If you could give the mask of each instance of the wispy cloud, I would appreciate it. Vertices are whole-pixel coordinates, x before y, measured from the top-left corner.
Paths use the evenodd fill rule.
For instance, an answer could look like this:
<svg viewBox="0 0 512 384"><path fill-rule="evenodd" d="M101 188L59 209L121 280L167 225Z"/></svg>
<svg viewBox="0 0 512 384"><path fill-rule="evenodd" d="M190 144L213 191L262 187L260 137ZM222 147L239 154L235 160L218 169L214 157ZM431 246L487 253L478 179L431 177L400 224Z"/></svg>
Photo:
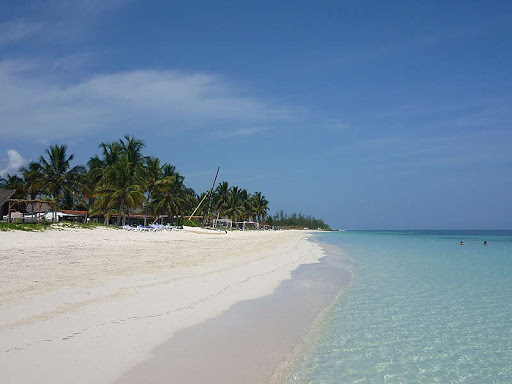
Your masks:
<svg viewBox="0 0 512 384"><path fill-rule="evenodd" d="M324 125L325 125L325 128L336 131L340 132L341 131L345 131L351 128L351 127L350 123L346 122L347 121L336 119L332 119L327 121Z"/></svg>
<svg viewBox="0 0 512 384"><path fill-rule="evenodd" d="M9 173L12 174L17 172L20 168L26 164L26 160L14 149L7 150L7 158L0 159L0 176L2 177Z"/></svg>
<svg viewBox="0 0 512 384"><path fill-rule="evenodd" d="M469 169L473 166L495 164L512 163L512 157L508 144L512 138L510 132L496 130L465 133L453 135L449 134L437 137L391 136L383 136L349 143L331 148L318 155L319 159L332 161L334 159L353 166L370 169L374 172L399 173L414 173L430 170L441 170L445 172L449 169Z"/></svg>
<svg viewBox="0 0 512 384"><path fill-rule="evenodd" d="M53 79L30 76L26 70L19 71L20 65L2 61L0 65L0 84L3 91L0 95L0 134L5 137L32 138L44 136L54 139L68 137L82 136L102 130L116 132L151 130L172 135L187 130L222 126L226 132L234 135L253 134L262 128L250 128L267 126L269 122L292 120L291 108L241 94L235 87L218 75L205 73L186 73L175 71L142 70L95 75L78 82L64 85ZM241 132L238 127L242 124L248 128Z"/></svg>
<svg viewBox="0 0 512 384"><path fill-rule="evenodd" d="M54 0L53 3L55 10L68 13L91 14L96 14L111 10L126 4L134 0L84 0L78 1L58 0Z"/></svg>
<svg viewBox="0 0 512 384"><path fill-rule="evenodd" d="M56 0L50 0L39 2L29 1L12 2L3 16L4 21L0 25L0 47L28 41L35 44L42 44L48 46L48 51L52 51L55 42L61 43L75 42L87 37L92 27L108 13L120 8L133 0L82 0L78 1Z"/></svg>
<svg viewBox="0 0 512 384"><path fill-rule="evenodd" d="M52 60L48 67L50 71L68 72L72 73L82 68L87 66L91 63L95 61L95 53L91 52L80 52L78 53L74 53L56 58L57 59Z"/></svg>
<svg viewBox="0 0 512 384"><path fill-rule="evenodd" d="M41 23L33 22L29 22L22 20L14 20L0 23L0 45L5 45L17 42L26 38L34 34L41 29L42 25Z"/></svg>
<svg viewBox="0 0 512 384"><path fill-rule="evenodd" d="M221 137L241 137L257 135L267 131L271 128L268 127L254 127L250 128L243 128L224 131L224 130L217 131L216 136Z"/></svg>

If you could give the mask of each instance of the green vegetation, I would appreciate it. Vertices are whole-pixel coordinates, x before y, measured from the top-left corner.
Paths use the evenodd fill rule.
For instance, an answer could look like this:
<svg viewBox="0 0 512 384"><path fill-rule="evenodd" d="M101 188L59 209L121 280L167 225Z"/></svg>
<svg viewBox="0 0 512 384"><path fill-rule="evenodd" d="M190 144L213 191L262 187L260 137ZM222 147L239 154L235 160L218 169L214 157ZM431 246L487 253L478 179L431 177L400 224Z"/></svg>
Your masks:
<svg viewBox="0 0 512 384"><path fill-rule="evenodd" d="M93 223L80 223L62 222L57 224L47 223L12 223L0 222L0 231L19 230L32 232L33 231L39 231L55 229L66 228L75 228L92 229L100 227L105 227L105 224Z"/></svg>
<svg viewBox="0 0 512 384"><path fill-rule="evenodd" d="M5 178L0 179L0 186L17 190L13 198L25 199L28 195L31 199L54 200L59 209L73 209L87 212L84 223L90 215L100 215L104 217L104 224L108 224L111 216L118 225L130 224L130 215L150 215L164 222L183 225L183 217L190 215L204 197L204 202L194 215L203 217L202 222L196 220L195 225L208 224L217 216L227 217L235 221L251 220L260 222L266 219L269 208L269 202L261 192L250 193L239 186L230 186L227 181L221 181L214 190L197 194L193 189L186 186L184 176L179 173L173 165L161 162L159 158L143 155L144 141L127 135L116 141L99 144L100 154L90 158L86 166L72 164L75 155L68 153L66 145L53 145L48 148L38 162L31 162L27 167L21 168L18 175L7 174ZM267 220L275 225L287 227L329 228L323 221L295 214L289 217L282 213ZM37 230L46 228L44 224L38 226L34 224L13 224L8 227L2 225L2 230L9 229Z"/></svg>
<svg viewBox="0 0 512 384"><path fill-rule="evenodd" d="M51 225L50 228L52 229L67 228L88 229L93 229L102 227L106 227L111 228L110 226L100 223L89 223L69 222L59 222L61 223Z"/></svg>
<svg viewBox="0 0 512 384"><path fill-rule="evenodd" d="M5 222L0 222L0 231L18 230L25 231L40 231L48 229L52 228L50 224L46 224L24 223L11 223L9 224Z"/></svg>
<svg viewBox="0 0 512 384"><path fill-rule="evenodd" d="M289 216L281 210L274 215L267 218L267 222L271 225L275 227L289 228L302 229L306 228L311 229L315 229L332 230L323 220L315 218L310 215L305 216L300 213L298 214L294 213Z"/></svg>

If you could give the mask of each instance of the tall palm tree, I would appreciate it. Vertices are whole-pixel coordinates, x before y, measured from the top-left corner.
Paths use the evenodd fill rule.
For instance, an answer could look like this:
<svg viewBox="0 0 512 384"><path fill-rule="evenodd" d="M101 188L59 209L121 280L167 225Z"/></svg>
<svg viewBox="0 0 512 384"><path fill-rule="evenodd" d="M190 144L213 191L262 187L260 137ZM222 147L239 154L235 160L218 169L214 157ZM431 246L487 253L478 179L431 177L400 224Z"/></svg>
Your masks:
<svg viewBox="0 0 512 384"><path fill-rule="evenodd" d="M99 197L101 197L104 208L108 209L117 208L118 213L117 224L121 226L121 215L123 222L123 226L126 222L125 212L129 217L130 211L142 207L145 200L144 192L145 186L143 176L143 169L140 167L134 167L127 155L123 155L113 164L107 168L99 183L96 191Z"/></svg>
<svg viewBox="0 0 512 384"><path fill-rule="evenodd" d="M232 187L223 213L235 222L239 219L243 218L246 212L246 208L238 187Z"/></svg>
<svg viewBox="0 0 512 384"><path fill-rule="evenodd" d="M15 190L15 194L11 198L18 199L24 199L26 198L27 190L26 185L23 179L17 175L15 175L7 174L5 179L4 177L4 183L3 187L10 189Z"/></svg>
<svg viewBox="0 0 512 384"><path fill-rule="evenodd" d="M261 192L255 192L251 197L251 204L253 208L253 211L255 215L258 222L265 218L269 209L268 204L269 204L268 200L266 200L265 196L263 196Z"/></svg>
<svg viewBox="0 0 512 384"><path fill-rule="evenodd" d="M247 220L253 216L253 208L251 204L250 195L246 189L242 189L238 191L238 192L243 208L243 213L241 217L240 218L244 220Z"/></svg>
<svg viewBox="0 0 512 384"><path fill-rule="evenodd" d="M120 148L122 153L127 156L129 162L138 165L142 165L146 159L142 154L142 150L145 146L144 140L137 139L133 136L125 135L124 138L119 140Z"/></svg>
<svg viewBox="0 0 512 384"><path fill-rule="evenodd" d="M177 182L175 176L167 176L158 182L155 187L154 198L152 201L153 210L155 215L166 213L168 215L168 219L171 221L174 216L178 216L185 201L179 189L179 182Z"/></svg>
<svg viewBox="0 0 512 384"><path fill-rule="evenodd" d="M113 142L109 143L101 142L98 147L102 149L102 153L103 159L101 159L104 165L108 166L114 164L118 160L121 155L121 145L117 142Z"/></svg>
<svg viewBox="0 0 512 384"><path fill-rule="evenodd" d="M81 197L82 202L85 206L86 210L86 214L84 218L84 223L87 223L87 221L93 205L96 201L97 197L96 192L96 187L99 180L93 170L89 169L89 171L82 174L79 181L79 193Z"/></svg>
<svg viewBox="0 0 512 384"><path fill-rule="evenodd" d="M144 170L146 158L141 154L144 147L144 142L132 136L125 135L123 139L108 143L103 142L98 146L102 151L101 157L95 156L90 159L88 163L93 180L97 181L97 185L96 192L98 199L96 206L99 210L105 213L113 209L118 209L118 224L120 224L122 215L123 224L126 222L125 213L129 215L131 210L145 207L146 195L141 200L138 194L146 192L147 184L151 181L147 179L148 173Z"/></svg>
<svg viewBox="0 0 512 384"><path fill-rule="evenodd" d="M161 171L162 169L162 175L165 177L170 176L174 176L178 173L176 171L176 167L167 163L164 163L162 166Z"/></svg>
<svg viewBox="0 0 512 384"><path fill-rule="evenodd" d="M42 167L40 163L36 162L30 162L27 167L20 168L20 172L23 176L24 184L25 182L26 194L31 198L29 199L34 199L41 193L43 188L39 185L42 177Z"/></svg>
<svg viewBox="0 0 512 384"><path fill-rule="evenodd" d="M144 205L144 226L148 225L147 224L147 213L148 203L152 201L153 196L153 192L158 183L162 180L163 174L162 167L160 163L160 159L153 157L147 157L145 160L145 167L144 172L145 184L146 188L145 191L146 197L146 201Z"/></svg>
<svg viewBox="0 0 512 384"><path fill-rule="evenodd" d="M224 181L223 180L217 187L214 192L214 196L213 203L214 209L220 214L222 214L225 209L226 208L229 197L230 192L230 188L228 182Z"/></svg>
<svg viewBox="0 0 512 384"><path fill-rule="evenodd" d="M191 212L197 201L197 197L193 189L187 187L184 183L185 177L175 170L175 167L165 163L162 169L163 175L164 177L156 183L154 197L152 205L155 215L166 212L169 216L169 219L172 220L173 216L183 216L187 212Z"/></svg>
<svg viewBox="0 0 512 384"><path fill-rule="evenodd" d="M63 198L67 192L72 194L77 187L79 175L85 170L83 166L79 166L71 167L71 162L74 158L74 154L67 155L67 145L54 145L45 150L47 158L41 156L39 160L40 167L40 174L36 184L46 193L56 200Z"/></svg>

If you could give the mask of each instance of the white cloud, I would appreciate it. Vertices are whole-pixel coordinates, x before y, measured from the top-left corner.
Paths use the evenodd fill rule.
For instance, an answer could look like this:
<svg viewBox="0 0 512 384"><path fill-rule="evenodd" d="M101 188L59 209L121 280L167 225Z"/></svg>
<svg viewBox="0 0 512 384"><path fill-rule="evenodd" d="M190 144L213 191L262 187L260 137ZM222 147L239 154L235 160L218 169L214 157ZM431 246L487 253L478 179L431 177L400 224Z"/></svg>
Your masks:
<svg viewBox="0 0 512 384"><path fill-rule="evenodd" d="M0 176L3 177L8 173L12 174L17 172L26 162L26 161L15 149L11 149L7 151L8 159L0 159Z"/></svg>
<svg viewBox="0 0 512 384"><path fill-rule="evenodd" d="M0 62L0 114L2 118L0 125L0 134L4 137L37 139L42 136L52 139L81 136L101 130L119 131L124 132L141 130L174 133L188 129L210 129L216 125L221 125L226 129L236 131L236 126L244 125L260 126L270 122L292 120L293 112L288 108L240 94L219 75L204 73L186 73L175 71L140 70L96 75L73 84L63 85L54 80L37 78L27 75L27 71L18 71L19 63L15 65L11 62Z"/></svg>

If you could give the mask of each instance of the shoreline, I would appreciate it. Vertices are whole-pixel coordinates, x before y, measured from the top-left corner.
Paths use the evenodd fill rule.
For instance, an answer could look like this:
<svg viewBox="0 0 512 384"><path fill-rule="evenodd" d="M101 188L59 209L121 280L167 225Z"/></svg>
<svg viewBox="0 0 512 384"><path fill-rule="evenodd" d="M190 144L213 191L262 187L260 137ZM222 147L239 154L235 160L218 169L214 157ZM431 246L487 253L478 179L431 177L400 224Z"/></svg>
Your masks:
<svg viewBox="0 0 512 384"><path fill-rule="evenodd" d="M287 377L295 362L308 347L308 342L314 339L317 324L333 302L347 287L351 278L350 271L345 268L345 260L340 260L340 251L331 247L324 255L318 263L303 264L293 271L290 279L283 280L272 294L257 298L238 302L216 317L181 331L155 349L150 359L130 369L115 384L134 384L142 382L157 384L169 383L169 377L174 382L188 384L211 383L233 384L240 383L263 384L267 383L280 384ZM307 240L321 245L314 239Z"/></svg>
<svg viewBox="0 0 512 384"><path fill-rule="evenodd" d="M216 317L237 303L272 294L284 280L290 279L292 271L302 264L318 263L323 254L322 247L307 239L312 235L298 231L232 233L222 237L171 232L136 234L107 229L82 230L71 229L62 231L39 233L26 232L0 233L6 254L0 258L1 274L0 297L0 378L3 383L34 382L67 382L108 383L117 381L121 374L151 357L151 352L163 342L172 338L176 333Z"/></svg>

